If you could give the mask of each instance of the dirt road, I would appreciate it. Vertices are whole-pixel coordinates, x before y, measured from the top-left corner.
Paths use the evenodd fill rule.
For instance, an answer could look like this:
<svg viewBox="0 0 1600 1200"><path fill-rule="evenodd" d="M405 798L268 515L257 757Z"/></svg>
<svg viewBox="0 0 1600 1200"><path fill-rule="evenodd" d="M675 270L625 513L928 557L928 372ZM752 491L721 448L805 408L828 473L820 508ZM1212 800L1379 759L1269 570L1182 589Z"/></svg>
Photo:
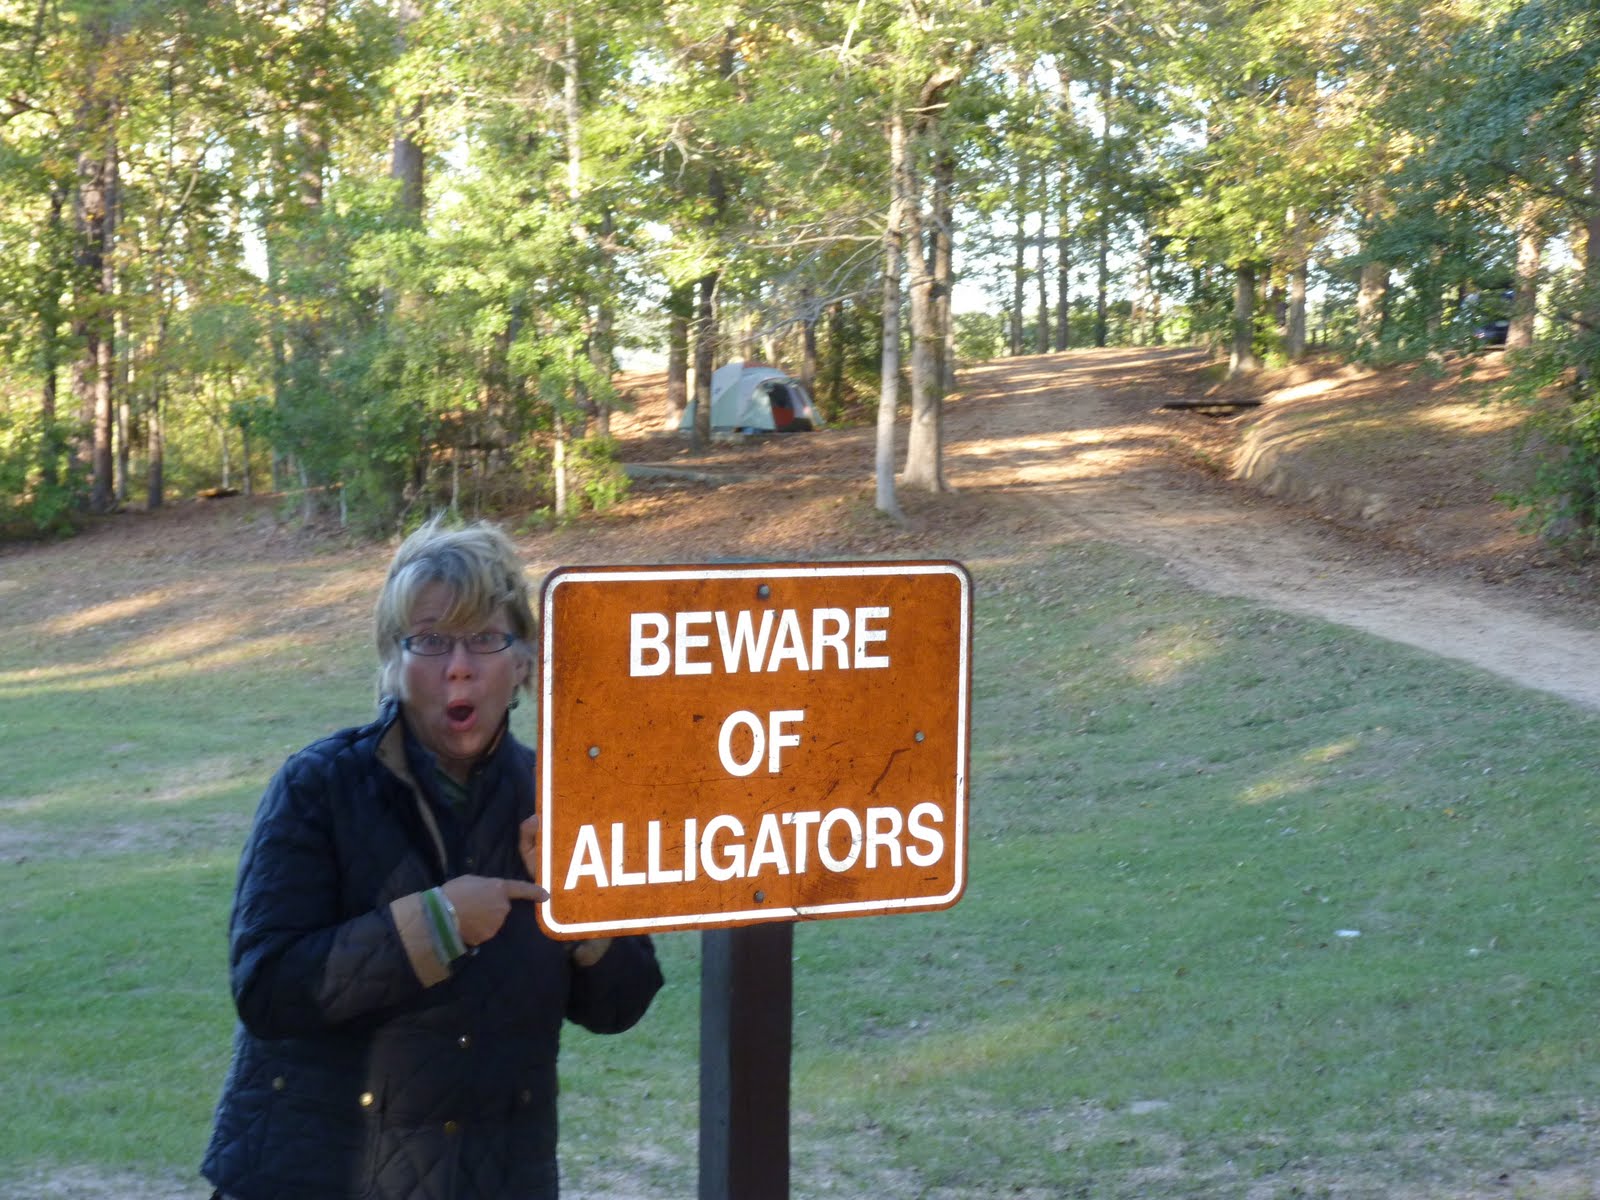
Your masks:
<svg viewBox="0 0 1600 1200"><path fill-rule="evenodd" d="M1183 361L1183 352L1102 350L975 367L963 381L970 399L952 406L947 425L949 478L957 488L1014 488L1067 527L1156 556L1188 583L1215 594L1246 597L1286 611L1319 617L1481 667L1515 682L1600 709L1600 632L1531 610L1529 597L1463 577L1435 578L1399 557L1360 548L1347 537L1225 482L1176 466L1163 449L1170 425L1153 420L1154 404L1141 401L1141 383L1160 377L1162 364Z"/></svg>
<svg viewBox="0 0 1600 1200"><path fill-rule="evenodd" d="M1003 360L966 369L945 415L946 477L959 495L932 501L901 490L918 532L905 537L861 536L860 528L829 538L841 495L858 498L870 475L873 430L857 427L743 443L691 457L674 436L647 432L661 424L660 396L646 399L623 431L625 457L694 477L733 480L675 508L659 497L657 555L678 538L691 560L708 544L750 556L868 553L981 555L1009 537L1036 543L1092 537L1151 554L1194 587L1326 619L1478 666L1531 688L1600 709L1600 633L1573 608L1558 614L1517 578L1494 586L1466 571L1443 572L1285 506L1196 466L1180 445L1205 418L1161 412L1161 404L1194 391L1198 356L1184 349L1083 350ZM1507 521L1484 485L1478 506L1454 515L1461 521ZM1391 496L1408 483L1385 461L1371 471ZM1432 497L1415 497L1416 511L1437 517ZM608 549L614 558L625 546L619 537ZM577 553L599 549L591 539Z"/></svg>

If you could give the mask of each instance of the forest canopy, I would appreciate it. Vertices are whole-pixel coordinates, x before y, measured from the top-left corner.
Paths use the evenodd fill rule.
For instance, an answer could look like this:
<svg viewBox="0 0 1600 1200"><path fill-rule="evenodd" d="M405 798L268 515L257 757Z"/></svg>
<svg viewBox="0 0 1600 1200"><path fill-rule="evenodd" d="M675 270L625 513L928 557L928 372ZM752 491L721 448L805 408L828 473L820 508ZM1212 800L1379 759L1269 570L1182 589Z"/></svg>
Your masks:
<svg viewBox="0 0 1600 1200"><path fill-rule="evenodd" d="M503 0L0 0L0 536L70 528L79 517L213 489L273 489L378 531L460 501L569 510L616 494L606 440L619 354L661 354L678 411L725 360L779 360L834 414L879 403L881 432L907 379L912 424L901 484L940 489L937 411L959 359L1113 344L1208 343L1239 373L1324 350L1376 361L1443 355L1503 339L1522 394L1564 397L1550 423L1549 515L1593 529L1600 500L1600 14L1589 0L1380 0L1352 6L1313 0L1068 0L1048 6L989 0L689 0L534 5ZM893 472L879 440L879 507L892 507Z"/></svg>

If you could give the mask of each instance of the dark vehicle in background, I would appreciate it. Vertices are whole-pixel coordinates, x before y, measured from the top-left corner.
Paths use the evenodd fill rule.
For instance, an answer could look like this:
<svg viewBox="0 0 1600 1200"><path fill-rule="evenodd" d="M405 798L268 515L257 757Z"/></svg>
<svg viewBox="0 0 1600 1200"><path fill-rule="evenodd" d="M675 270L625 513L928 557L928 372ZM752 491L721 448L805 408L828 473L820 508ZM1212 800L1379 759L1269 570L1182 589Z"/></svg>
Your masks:
<svg viewBox="0 0 1600 1200"><path fill-rule="evenodd" d="M1498 346L1503 347L1507 341L1510 322L1508 318L1500 318L1480 324L1473 329L1472 336L1476 346L1485 347Z"/></svg>
<svg viewBox="0 0 1600 1200"><path fill-rule="evenodd" d="M1460 316L1470 329L1471 344L1475 348L1504 347L1507 342L1515 293L1513 289L1505 288L1474 292L1465 298Z"/></svg>

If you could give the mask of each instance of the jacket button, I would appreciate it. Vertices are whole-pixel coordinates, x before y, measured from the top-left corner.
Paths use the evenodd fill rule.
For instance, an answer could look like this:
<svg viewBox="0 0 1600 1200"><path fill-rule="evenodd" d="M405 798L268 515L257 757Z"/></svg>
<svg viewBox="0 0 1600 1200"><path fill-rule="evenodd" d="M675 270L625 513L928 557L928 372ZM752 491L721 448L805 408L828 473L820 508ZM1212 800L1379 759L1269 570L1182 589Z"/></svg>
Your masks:
<svg viewBox="0 0 1600 1200"><path fill-rule="evenodd" d="M465 1051L471 1048L472 1042L470 1035L461 1035L458 1040L458 1044L461 1049Z"/></svg>
<svg viewBox="0 0 1600 1200"><path fill-rule="evenodd" d="M468 855L464 860L466 868L472 870L476 868L477 864L476 856Z"/></svg>
<svg viewBox="0 0 1600 1200"><path fill-rule="evenodd" d="M521 1105L525 1107L531 1104L532 1094L530 1089L522 1089L519 1093L518 1098Z"/></svg>
<svg viewBox="0 0 1600 1200"><path fill-rule="evenodd" d="M374 1102L374 1097L373 1093L369 1091L361 1094L359 1098L359 1102L362 1107L371 1107Z"/></svg>
<svg viewBox="0 0 1600 1200"><path fill-rule="evenodd" d="M286 1079L282 1076L277 1076L272 1081L271 1085L274 1091L283 1091L286 1086Z"/></svg>
<svg viewBox="0 0 1600 1200"><path fill-rule="evenodd" d="M451 1120L444 1122L443 1129L444 1133L452 1136L458 1133L460 1129L459 1121Z"/></svg>

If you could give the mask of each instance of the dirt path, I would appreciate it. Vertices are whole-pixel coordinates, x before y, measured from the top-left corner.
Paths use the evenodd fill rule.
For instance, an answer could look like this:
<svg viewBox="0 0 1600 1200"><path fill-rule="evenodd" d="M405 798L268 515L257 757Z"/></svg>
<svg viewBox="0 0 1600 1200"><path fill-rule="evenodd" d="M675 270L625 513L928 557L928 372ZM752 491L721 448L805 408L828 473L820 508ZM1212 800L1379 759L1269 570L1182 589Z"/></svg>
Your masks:
<svg viewBox="0 0 1600 1200"><path fill-rule="evenodd" d="M1188 583L1219 595L1246 597L1286 611L1313 615L1477 666L1516 682L1600 710L1600 632L1531 610L1529 597L1460 576L1437 578L1396 555L1375 552L1243 489L1177 466L1162 451L1171 427L1150 418L1156 405L1139 402L1140 378L1160 377L1162 364L1183 361L1182 352L1104 351L976 367L963 381L972 400L951 407L947 425L949 478L957 488L1010 489L1028 497L1055 523L1154 555Z"/></svg>
<svg viewBox="0 0 1600 1200"><path fill-rule="evenodd" d="M660 403L644 402L623 435L625 458L725 482L685 503L657 491L652 552L695 562L711 544L726 552L755 556L1004 555L1006 547L1091 537L1147 552L1194 587L1336 622L1480 667L1515 682L1600 710L1600 624L1595 603L1554 605L1537 572L1506 568L1491 585L1480 570L1430 564L1371 533L1353 535L1192 465L1197 444L1219 455L1228 439L1200 428L1205 418L1160 411L1168 400L1196 397L1197 354L1182 350L1084 350L998 361L964 370L959 395L945 408L946 476L959 495L933 501L901 490L918 533L895 537L862 526L839 530L836 504L859 500L870 473L873 430L856 427L718 448L692 457L674 436L647 433L660 422ZM1414 520L1412 544L1428 546L1434 528L1481 529L1480 546L1497 546L1511 518L1489 499L1494 487L1477 479L1483 449L1464 435L1431 446L1430 472L1395 466L1393 449L1369 466L1342 460L1340 487L1362 478L1384 493L1392 522ZM579 544L548 546L555 562L574 554L625 562L642 536L637 528L604 537L591 525ZM1437 488L1441 470L1462 483L1442 498ZM1284 456L1288 471L1317 469L1291 452ZM1505 557L1528 558L1527 545Z"/></svg>

